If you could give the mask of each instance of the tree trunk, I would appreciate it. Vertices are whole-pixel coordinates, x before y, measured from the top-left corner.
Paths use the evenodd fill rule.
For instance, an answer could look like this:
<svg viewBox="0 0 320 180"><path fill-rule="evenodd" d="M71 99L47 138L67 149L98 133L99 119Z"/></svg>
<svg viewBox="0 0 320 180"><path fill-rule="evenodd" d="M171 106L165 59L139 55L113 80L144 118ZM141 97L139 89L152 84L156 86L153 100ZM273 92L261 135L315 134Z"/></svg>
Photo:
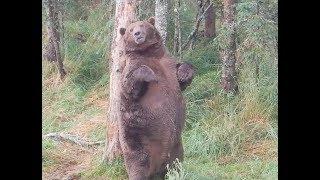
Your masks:
<svg viewBox="0 0 320 180"><path fill-rule="evenodd" d="M61 0L57 2L59 2L59 6L58 10L59 14L60 19L59 17L60 31L59 30L60 34L60 48L63 59L67 59L67 58L66 54L67 56L66 50L67 46L65 44L65 27L64 25L66 12L65 5L65 1L61 1Z"/></svg>
<svg viewBox="0 0 320 180"><path fill-rule="evenodd" d="M215 10L213 6L210 6L205 16L205 26L204 33L205 37L209 38L210 37L214 37L216 33L215 30L215 20L216 16L215 14ZM210 0L207 0L206 5L207 6L211 5L210 4Z"/></svg>
<svg viewBox="0 0 320 180"><path fill-rule="evenodd" d="M197 8L196 21L198 20L198 19L201 15L202 14L204 13L204 4L203 0L197 0Z"/></svg>
<svg viewBox="0 0 320 180"><path fill-rule="evenodd" d="M62 60L60 49L60 44L59 21L56 1L51 0L47 0L46 5L47 12L48 16L48 29L49 43L52 43L54 48L54 51L56 60L61 80L62 79L65 77L66 73Z"/></svg>
<svg viewBox="0 0 320 180"><path fill-rule="evenodd" d="M164 45L165 44L167 33L167 21L166 16L168 12L167 13L168 0L156 0L155 3L155 26L156 28L159 32L163 40Z"/></svg>
<svg viewBox="0 0 320 180"><path fill-rule="evenodd" d="M260 72L259 66L259 62L257 56L254 57L255 72L255 83L258 87L259 77L259 70Z"/></svg>
<svg viewBox="0 0 320 180"><path fill-rule="evenodd" d="M121 105L120 92L121 94L120 81L120 77L122 69L122 63L124 63L123 54L123 46L120 33L119 32L121 27L126 27L134 21L136 20L136 0L116 0L116 6L115 19L113 39L111 49L111 61L109 62L110 72L109 111L109 115L107 123L107 132L106 143L103 157L103 161L109 162L113 161L115 157L121 155L121 151L119 139L119 128L118 124L121 118L120 103Z"/></svg>
<svg viewBox="0 0 320 180"><path fill-rule="evenodd" d="M235 23L235 0L224 0L224 25L229 28L228 29L228 35L229 35L226 40L226 46L222 51L222 64L223 62L222 71L222 81L221 81L223 89L227 92L231 92L235 94L238 93L238 87L237 83L235 65L236 59L235 55L236 49L236 45L235 38L236 34Z"/></svg>
<svg viewBox="0 0 320 180"><path fill-rule="evenodd" d="M256 53L254 58L255 72L255 76L256 74L255 81L255 82L258 87L259 77L259 70L260 72L259 65L259 61ZM262 3L258 0L257 0L256 15L259 16L260 14L260 3ZM259 26L256 31L258 32L259 30Z"/></svg>
<svg viewBox="0 0 320 180"><path fill-rule="evenodd" d="M201 21L198 21L198 20L200 17L204 12L204 4L203 0L197 0L197 8L198 10L196 16L196 21L194 34L191 40L190 44L189 49L193 49L194 45L195 44L198 33L198 31Z"/></svg>
<svg viewBox="0 0 320 180"><path fill-rule="evenodd" d="M174 42L174 54L179 56L180 58L181 56L181 34L180 17L180 4L181 4L180 0L175 0L174 8L175 18L175 25Z"/></svg>
<svg viewBox="0 0 320 180"><path fill-rule="evenodd" d="M183 46L182 44L182 49L185 49L189 44L190 46L188 47L193 48L193 44L195 41L196 37L200 24L202 20L205 16L205 15L208 10L213 4L211 3L203 12L203 13L199 15L197 13L197 19L193 30L188 37L186 42Z"/></svg>
<svg viewBox="0 0 320 180"><path fill-rule="evenodd" d="M180 16L180 11L178 17L179 17L178 22L179 22L178 29L179 34L178 32L179 35L178 36L178 54L181 59L182 46L182 42L181 31Z"/></svg>

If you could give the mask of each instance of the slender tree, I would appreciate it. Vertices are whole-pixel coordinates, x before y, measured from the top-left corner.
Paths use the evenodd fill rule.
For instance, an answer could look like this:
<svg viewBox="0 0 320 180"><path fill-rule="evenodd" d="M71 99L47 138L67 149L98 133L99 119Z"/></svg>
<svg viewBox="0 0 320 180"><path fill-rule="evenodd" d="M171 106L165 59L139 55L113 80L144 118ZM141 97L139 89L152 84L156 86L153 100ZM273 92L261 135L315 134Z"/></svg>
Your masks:
<svg viewBox="0 0 320 180"><path fill-rule="evenodd" d="M215 30L215 20L216 16L214 6L210 6L206 14L205 15L205 22L204 33L205 37L214 37L216 33ZM210 5L210 0L207 0L206 3L206 7Z"/></svg>
<svg viewBox="0 0 320 180"><path fill-rule="evenodd" d="M224 26L228 28L228 35L226 41L226 45L221 54L222 56L222 73L221 82L223 89L227 92L238 93L238 88L236 74L235 66L236 60L236 43L235 39L236 34L235 19L235 0L224 0Z"/></svg>
<svg viewBox="0 0 320 180"><path fill-rule="evenodd" d="M195 26L194 33L191 39L189 49L193 49L194 45L195 44L198 33L198 30L200 26L201 20L199 22L200 16L204 14L204 0L197 0L197 12L195 22Z"/></svg>
<svg viewBox="0 0 320 180"><path fill-rule="evenodd" d="M119 139L119 128L118 124L120 120L121 116L120 105L121 104L120 99L121 88L120 87L120 77L122 69L121 68L124 61L123 56L123 46L120 33L120 27L126 27L134 21L136 20L136 14L137 0L116 0L115 20L114 29L113 39L111 47L111 60L109 63L110 71L109 110L109 116L107 122L107 132L106 143L103 157L103 161L111 162L115 157L121 155L121 151Z"/></svg>
<svg viewBox="0 0 320 180"><path fill-rule="evenodd" d="M59 14L58 10L57 1L52 0L48 0L44 3L45 5L48 18L48 23L47 28L49 39L49 50L54 52L49 52L49 54L52 54L51 57L56 59L51 61L54 61L57 63L58 69L60 76L61 79L65 78L66 72L64 68L63 61L61 54L60 45L60 35L59 28L60 30L59 19L58 14Z"/></svg>
<svg viewBox="0 0 320 180"><path fill-rule="evenodd" d="M258 85L259 75L260 68L259 67L259 63L260 65L258 58L256 54L254 58L255 74L255 81L256 85ZM259 16L260 16L260 6L261 2L260 0L256 0L256 15ZM259 28L257 28L256 30L258 33L259 29Z"/></svg>
<svg viewBox="0 0 320 180"><path fill-rule="evenodd" d="M164 45L165 44L167 33L167 14L168 0L156 0L155 3L155 26L156 28L159 32L163 40Z"/></svg>
<svg viewBox="0 0 320 180"><path fill-rule="evenodd" d="M204 20L205 15L211 6L213 6L213 3L210 3L203 11L203 6L202 1L197 1L198 5L198 13L196 17L196 20L193 31L192 31L188 37L186 42L182 45L182 49L185 49L189 44L189 48L192 49L194 44L197 37L199 27L202 20L203 18Z"/></svg>
<svg viewBox="0 0 320 180"><path fill-rule="evenodd" d="M180 9L181 1L179 0L175 0L174 9L175 18L174 19L175 24L174 41L174 54L177 54L180 58L181 54L181 45L182 47L181 40L181 33L180 16Z"/></svg>

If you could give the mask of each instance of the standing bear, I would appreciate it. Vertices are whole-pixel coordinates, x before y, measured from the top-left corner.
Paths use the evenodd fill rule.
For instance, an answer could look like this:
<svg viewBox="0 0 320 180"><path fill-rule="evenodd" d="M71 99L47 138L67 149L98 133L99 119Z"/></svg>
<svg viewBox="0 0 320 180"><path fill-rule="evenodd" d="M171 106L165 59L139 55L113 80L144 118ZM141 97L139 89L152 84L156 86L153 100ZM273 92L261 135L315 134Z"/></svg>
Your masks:
<svg viewBox="0 0 320 180"><path fill-rule="evenodd" d="M121 78L121 107L122 115L119 128L120 139L120 143L124 158L126 169L130 180L145 180L160 176L163 180L166 173L166 165L171 164L177 158L181 161L183 158L183 149L181 139L181 133L185 123L185 103L181 92L190 84L193 78L195 71L192 65L185 63L179 63L166 51L159 33L154 26L155 21L154 18L150 18L146 21L138 21L131 24L125 28L120 28L120 32L123 42L123 48L124 63Z"/></svg>

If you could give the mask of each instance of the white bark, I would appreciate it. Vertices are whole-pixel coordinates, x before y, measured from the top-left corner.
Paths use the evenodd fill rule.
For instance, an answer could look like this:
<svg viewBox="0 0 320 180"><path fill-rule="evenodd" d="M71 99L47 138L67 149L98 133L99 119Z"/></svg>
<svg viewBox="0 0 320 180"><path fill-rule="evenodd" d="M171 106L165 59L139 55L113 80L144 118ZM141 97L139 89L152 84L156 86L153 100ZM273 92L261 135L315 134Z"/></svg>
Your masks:
<svg viewBox="0 0 320 180"><path fill-rule="evenodd" d="M165 44L167 33L167 21L166 16L168 12L167 9L168 4L168 0L156 0L155 5L155 26L156 28L159 32L163 40L164 45Z"/></svg>
<svg viewBox="0 0 320 180"><path fill-rule="evenodd" d="M121 113L120 108L121 100L120 96L121 92L120 83L121 68L124 61L123 56L123 47L119 31L121 27L126 27L134 21L136 20L136 16L135 12L136 8L136 0L116 0L116 6L115 19L113 39L112 43L111 52L111 60L109 64L110 68L109 101L109 115L107 123L107 131L106 144L104 153L103 158L104 161L111 161L117 156L121 154L119 139L119 131L118 124L121 118Z"/></svg>
<svg viewBox="0 0 320 180"><path fill-rule="evenodd" d="M175 0L175 5L174 9L175 17L175 25L174 42L174 54L178 54L179 57L181 57L181 33L180 16L180 2L181 4L180 0Z"/></svg>

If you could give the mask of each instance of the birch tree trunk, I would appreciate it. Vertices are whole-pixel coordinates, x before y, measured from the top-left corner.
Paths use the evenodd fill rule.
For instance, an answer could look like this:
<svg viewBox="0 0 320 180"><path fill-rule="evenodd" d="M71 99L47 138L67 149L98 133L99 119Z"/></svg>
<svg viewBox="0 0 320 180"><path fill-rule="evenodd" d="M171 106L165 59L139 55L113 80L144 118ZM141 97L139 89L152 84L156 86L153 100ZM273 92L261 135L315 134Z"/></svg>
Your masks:
<svg viewBox="0 0 320 180"><path fill-rule="evenodd" d="M56 1L52 0L47 0L45 3L47 13L48 17L48 28L49 44L52 44L54 48L53 47L54 52L51 53L54 53L55 60L54 60L57 64L59 73L60 75L60 79L62 79L65 77L66 73L66 72L64 68L63 61L61 55L60 48L60 44L59 21Z"/></svg>
<svg viewBox="0 0 320 180"><path fill-rule="evenodd" d="M123 46L120 33L119 32L121 27L126 27L134 21L136 20L136 0L116 0L116 5L115 18L113 39L111 47L111 59L109 63L110 70L110 74L109 109L109 116L107 122L107 132L106 143L104 152L103 157L103 162L110 162L114 160L114 158L121 155L121 151L119 139L119 128L118 124L120 120L121 116L120 105L121 104L120 99L121 88L120 87L120 77L122 69L121 68L124 61L123 56Z"/></svg>
<svg viewBox="0 0 320 180"><path fill-rule="evenodd" d="M58 10L59 16L60 34L60 47L61 53L63 57L63 59L67 59L67 53L65 53L66 51L67 46L65 44L65 27L64 25L66 12L65 5L66 2L63 0L58 0L59 3L58 8L59 6Z"/></svg>
<svg viewBox="0 0 320 180"><path fill-rule="evenodd" d="M174 8L175 18L175 25L174 42L174 52L175 56L177 54L180 58L181 56L181 45L182 47L181 40L181 34L180 17L180 4L181 4L180 0L175 0Z"/></svg>
<svg viewBox="0 0 320 180"><path fill-rule="evenodd" d="M255 82L258 87L259 75L260 68L259 70L259 64L260 64L256 53L254 58L255 72ZM256 8L256 15L259 16L260 16L260 5L261 1L257 0L256 3L257 3ZM256 30L257 33L259 30L259 26Z"/></svg>
<svg viewBox="0 0 320 180"><path fill-rule="evenodd" d="M226 47L223 49L222 54L222 60L223 64L222 69L222 75L221 80L222 86L226 93L227 92L238 93L238 88L236 74L235 66L236 58L235 54L236 52L236 45L235 38L236 34L235 21L235 0L224 0L224 24L228 29L228 36L226 40Z"/></svg>
<svg viewBox="0 0 320 180"><path fill-rule="evenodd" d="M168 0L156 0L155 3L155 26L156 28L159 32L163 40L164 45L165 44L167 33L167 21L166 16L168 12L167 13Z"/></svg>

